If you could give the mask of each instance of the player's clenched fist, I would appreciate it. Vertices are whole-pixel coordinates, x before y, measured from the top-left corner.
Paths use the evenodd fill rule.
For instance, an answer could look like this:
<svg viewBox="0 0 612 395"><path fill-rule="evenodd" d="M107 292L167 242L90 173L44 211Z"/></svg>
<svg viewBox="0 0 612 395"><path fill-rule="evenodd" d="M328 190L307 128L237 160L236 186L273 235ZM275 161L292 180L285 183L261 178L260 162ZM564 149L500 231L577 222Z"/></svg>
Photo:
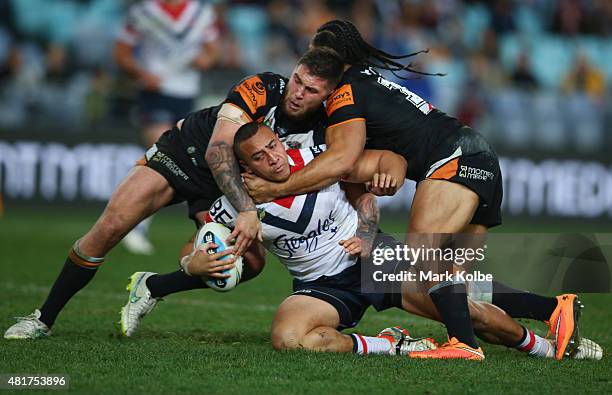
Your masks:
<svg viewBox="0 0 612 395"><path fill-rule="evenodd" d="M354 236L346 240L342 240L338 243L344 248L344 250L348 253L353 256L359 256L363 259L368 258L371 252L372 244L356 236Z"/></svg>
<svg viewBox="0 0 612 395"><path fill-rule="evenodd" d="M269 202L273 200L278 197L275 188L275 183L273 182L267 181L253 174L245 173L243 176L243 181L248 193L256 204L260 204Z"/></svg>
<svg viewBox="0 0 612 395"><path fill-rule="evenodd" d="M375 173L373 177L372 181L365 183L368 191L378 196L389 196L393 195L397 192L399 184L397 178L390 174L384 173Z"/></svg>

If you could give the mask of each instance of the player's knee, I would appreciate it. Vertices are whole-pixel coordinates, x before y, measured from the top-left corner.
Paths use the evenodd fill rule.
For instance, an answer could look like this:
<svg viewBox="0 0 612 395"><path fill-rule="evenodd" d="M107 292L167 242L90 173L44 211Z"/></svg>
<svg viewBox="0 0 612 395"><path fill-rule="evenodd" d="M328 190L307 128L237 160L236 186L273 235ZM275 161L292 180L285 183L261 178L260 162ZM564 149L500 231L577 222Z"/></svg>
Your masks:
<svg viewBox="0 0 612 395"><path fill-rule="evenodd" d="M300 343L301 348L308 350L319 351L327 351L330 349L330 345L334 343L334 336L330 333L331 329L327 328L320 327L314 329L303 336Z"/></svg>
<svg viewBox="0 0 612 395"><path fill-rule="evenodd" d="M301 348L303 347L300 345L301 337L296 327L289 325L281 325L273 327L271 337L272 345L275 350L289 350Z"/></svg>

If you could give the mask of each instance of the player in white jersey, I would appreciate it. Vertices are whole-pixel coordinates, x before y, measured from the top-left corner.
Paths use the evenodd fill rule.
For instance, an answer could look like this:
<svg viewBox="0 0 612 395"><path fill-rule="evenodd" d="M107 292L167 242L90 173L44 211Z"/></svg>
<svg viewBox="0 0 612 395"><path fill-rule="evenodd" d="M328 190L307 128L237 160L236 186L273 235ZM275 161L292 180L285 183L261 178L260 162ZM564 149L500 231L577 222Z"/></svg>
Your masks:
<svg viewBox="0 0 612 395"><path fill-rule="evenodd" d="M356 263L357 257L346 254L338 245L340 241L349 239L355 234L357 226L357 213L347 199L338 182L317 192L278 199L272 202L258 205L258 210L261 214L263 241L265 248L279 258L294 278L303 281L312 281L324 275L330 276L341 272ZM208 219L227 225L230 229L234 227L238 212L231 204L227 197L223 196L215 201L208 214ZM308 148L286 150L289 167L285 169L292 172L301 168L324 150L325 146L316 146ZM368 152L371 156L380 154L382 150L377 152ZM273 141L271 145L277 144Z"/></svg>
<svg viewBox="0 0 612 395"><path fill-rule="evenodd" d="M287 267L294 279L294 293L283 302L277 311L272 327L272 344L277 349L305 348L320 351L395 354L406 354L418 348L425 349L435 346L430 339L411 339L405 330L397 327L384 329L377 337L342 334L339 330L356 326L369 305L379 311L395 307L436 320L440 317L428 294L405 289L395 293L379 293L365 292L362 287L360 258L362 250L370 250L373 244L392 248L400 243L389 236L377 232L378 217L373 194L354 192L350 185L344 185L355 207L351 203L340 184L336 183L315 193L287 197L257 206L260 213L264 246ZM321 153L324 147L285 150L277 136L265 125L250 123L239 128L234 140L234 151L248 174L253 174L271 181L282 182ZM492 304L474 300L469 301L470 312L479 336L490 342L517 348L534 356L555 358L555 342L538 336L517 323L502 310ZM401 186L406 169L406 161L401 157L388 151L376 151L366 150L346 180L352 182L367 182L377 173L385 174L384 185L373 185L394 190ZM231 267L234 258L219 260L230 252L209 255L204 252L209 246L205 246L202 251L193 253L181 263L187 273L222 277L221 271ZM226 198L221 197L213 205L206 219L233 227L238 214ZM592 352L588 357L597 358L597 352ZM588 340L585 344L597 344Z"/></svg>
<svg viewBox="0 0 612 395"><path fill-rule="evenodd" d="M215 64L219 53L217 42L219 36L214 8L209 4L194 0L145 0L132 6L119 35L115 50L115 57L120 68L140 83L139 107L140 119L143 129L143 141L146 147L152 146L166 130L171 129L174 124L192 111L195 97L200 93L201 79L201 72L208 69ZM144 222L126 236L124 243L129 250L136 253L150 254L154 249L146 237L149 220Z"/></svg>

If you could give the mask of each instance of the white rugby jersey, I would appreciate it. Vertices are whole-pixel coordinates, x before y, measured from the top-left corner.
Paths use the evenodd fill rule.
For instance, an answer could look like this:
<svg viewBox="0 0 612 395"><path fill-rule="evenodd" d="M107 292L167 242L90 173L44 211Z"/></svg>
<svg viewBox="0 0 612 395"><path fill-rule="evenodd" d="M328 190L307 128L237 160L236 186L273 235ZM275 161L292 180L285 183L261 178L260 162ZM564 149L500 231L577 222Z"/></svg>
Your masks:
<svg viewBox="0 0 612 395"><path fill-rule="evenodd" d="M184 6L173 12L163 6L161 0L146 0L132 6L119 35L119 40L138 48L138 58L145 69L161 78L161 86L160 93L181 98L192 98L198 94L200 87L200 72L190 65L200 51L203 44L217 39L219 34L216 22L216 15L212 6L195 0L187 0Z"/></svg>
<svg viewBox="0 0 612 395"><path fill-rule="evenodd" d="M338 182L317 192L281 198L269 203L257 205L262 225L263 242L266 249L276 256L286 266L293 277L303 281L312 281L324 275L329 276L337 274L356 263L358 259L345 252L339 241L348 239L356 234L358 218L357 213L347 199ZM238 212L224 195L215 201L208 214L207 220L224 224L230 228L234 227ZM325 149L325 145L301 149L291 149L287 150L291 172L299 170Z"/></svg>

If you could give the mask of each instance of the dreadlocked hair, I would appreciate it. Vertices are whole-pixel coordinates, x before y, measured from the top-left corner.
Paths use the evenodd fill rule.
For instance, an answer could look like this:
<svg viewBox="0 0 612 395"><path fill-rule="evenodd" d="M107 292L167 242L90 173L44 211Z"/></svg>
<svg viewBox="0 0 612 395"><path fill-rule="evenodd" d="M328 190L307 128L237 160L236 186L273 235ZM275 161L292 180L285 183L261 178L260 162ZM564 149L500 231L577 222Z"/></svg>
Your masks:
<svg viewBox="0 0 612 395"><path fill-rule="evenodd" d="M428 53L429 49L403 55L396 55L390 54L371 45L364 40L357 29L351 22L344 20L332 20L320 26L312 40L313 47L327 47L331 48L337 52L347 64L364 66L387 70L391 71L398 78L407 79L395 73L404 70L417 74L432 76L444 76L444 73L428 73L419 71L412 68L413 62L405 65L397 61L423 53Z"/></svg>

